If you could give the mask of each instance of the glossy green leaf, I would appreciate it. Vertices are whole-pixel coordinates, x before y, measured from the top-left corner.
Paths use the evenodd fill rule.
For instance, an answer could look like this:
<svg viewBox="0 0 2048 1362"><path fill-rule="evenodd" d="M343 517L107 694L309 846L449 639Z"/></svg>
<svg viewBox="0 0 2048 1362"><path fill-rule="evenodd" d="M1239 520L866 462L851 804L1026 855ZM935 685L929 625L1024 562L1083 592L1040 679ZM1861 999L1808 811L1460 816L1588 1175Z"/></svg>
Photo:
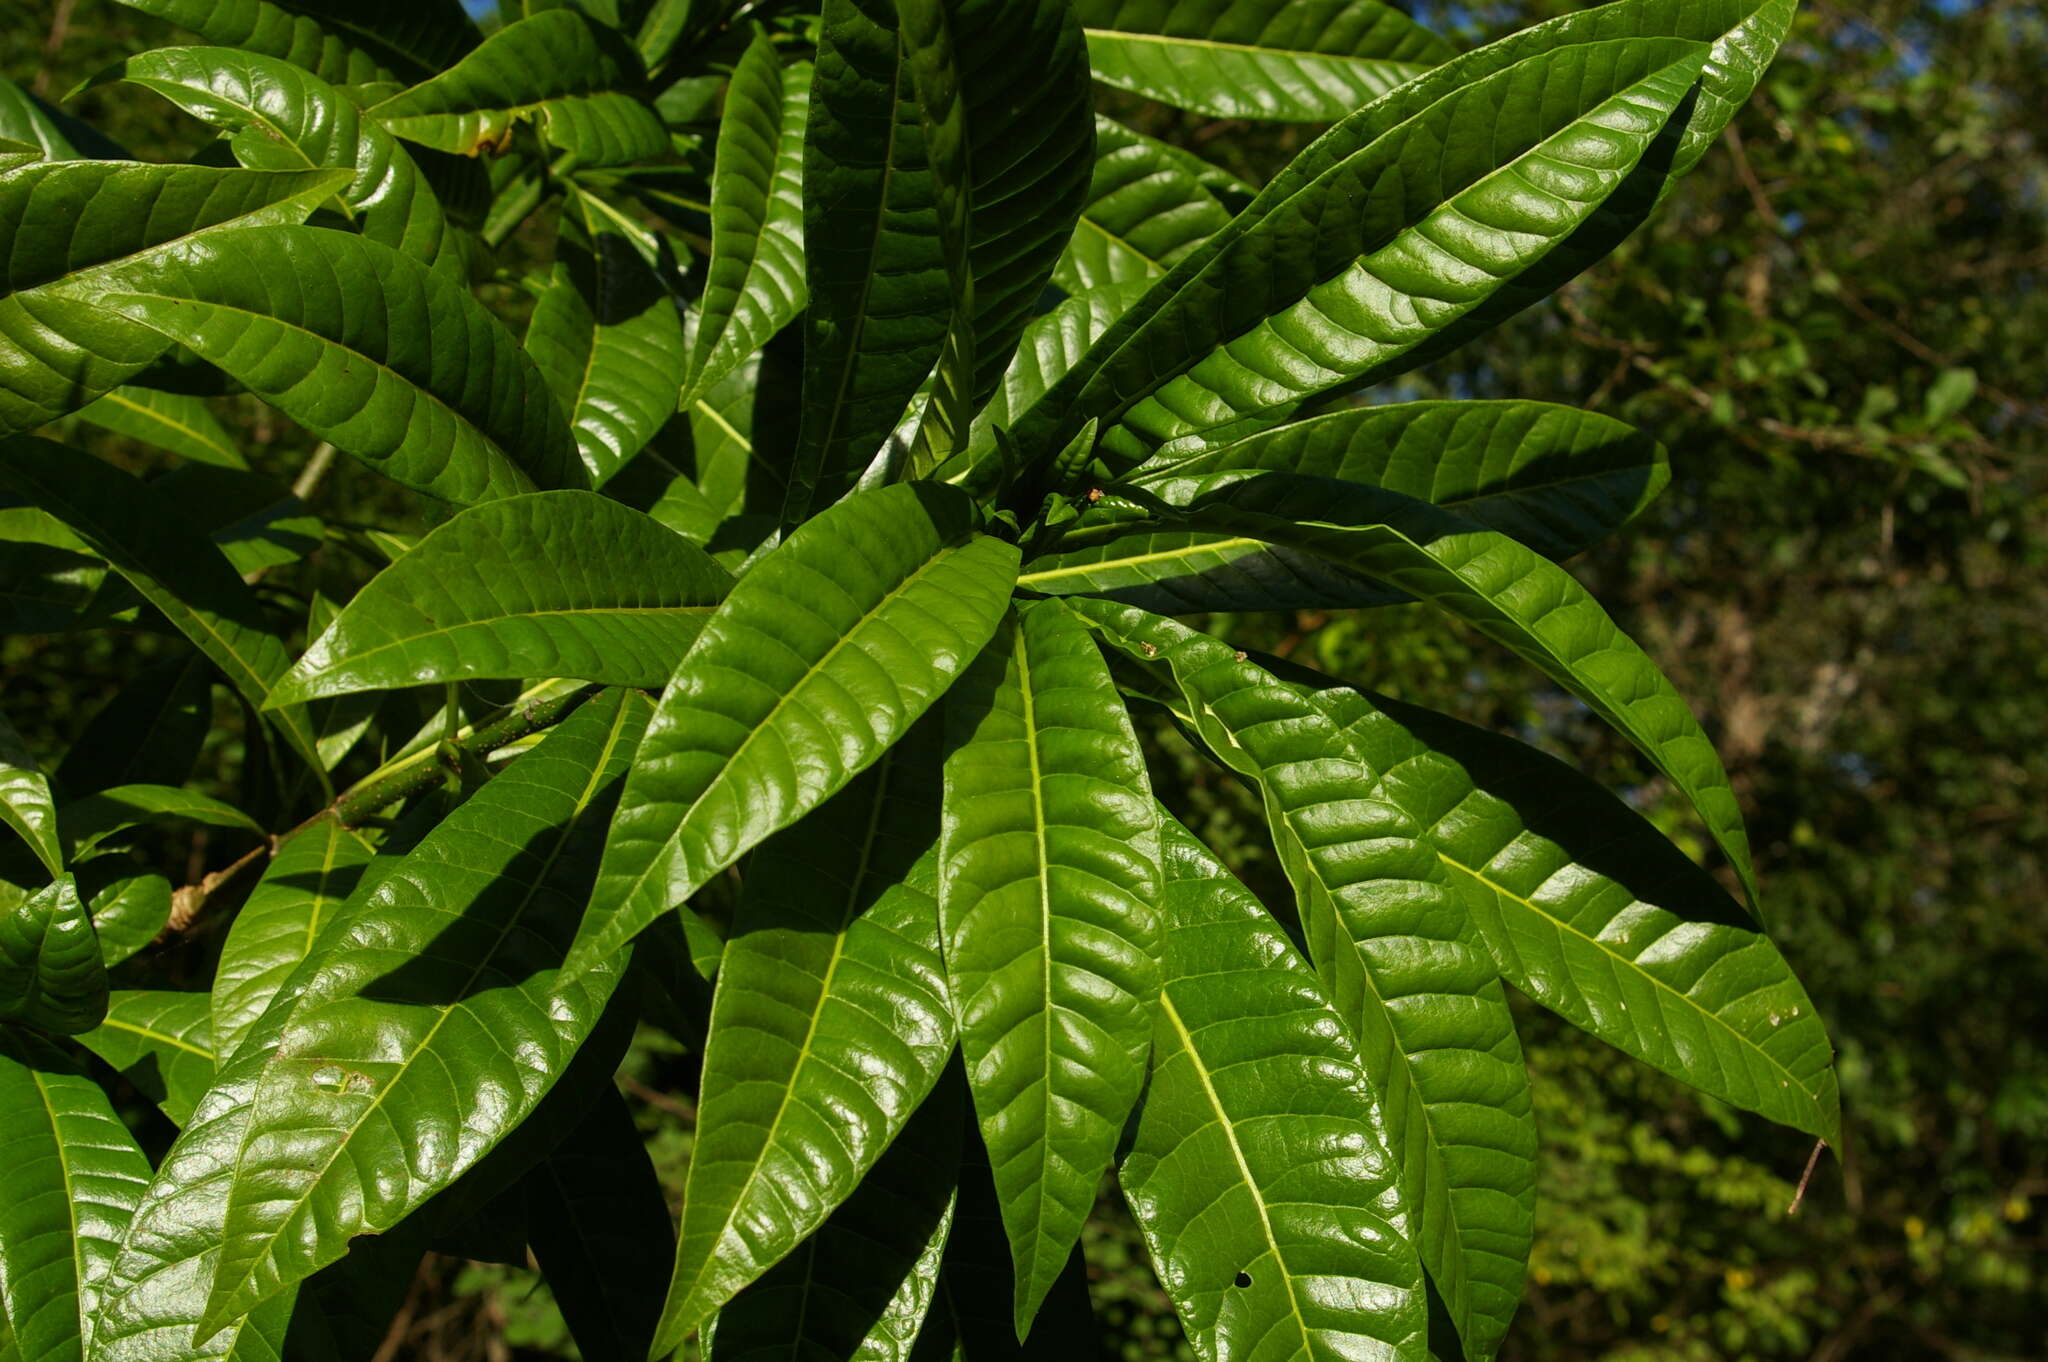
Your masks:
<svg viewBox="0 0 2048 1362"><path fill-rule="evenodd" d="M1319 978L1385 1095L1389 1132L1418 1253L1446 1304L1469 1356L1491 1356L1519 1299L1532 1232L1536 1140L1526 1070L1494 962L1465 932L1464 906L1414 820L1395 806L1369 798L1371 773L1338 726L1304 695L1218 640L1140 611L1084 600L1070 605L1130 658L1171 674L1186 721L1219 759L1259 786L1282 865L1296 891L1305 941Z"/></svg>
<svg viewBox="0 0 2048 1362"><path fill-rule="evenodd" d="M1282 473L1262 473L1193 497L1190 523L1200 528L1220 528L1295 547L1376 577L1431 602L1541 669L1630 739L1691 800L1756 905L1758 898L1741 811L1717 753L1671 682L1569 573L1513 539L1450 512L1390 491ZM1159 489L1178 500L1178 488Z"/></svg>
<svg viewBox="0 0 2048 1362"><path fill-rule="evenodd" d="M924 132L905 65L893 0L825 0L804 148L806 312L803 422L783 520L794 525L845 494L872 460L935 364L948 327L950 297Z"/></svg>
<svg viewBox="0 0 2048 1362"><path fill-rule="evenodd" d="M72 876L65 875L0 911L0 1022L20 1023L60 1034L75 1034L93 1028L105 1014L108 992L105 966L87 908L78 895Z"/></svg>
<svg viewBox="0 0 2048 1362"><path fill-rule="evenodd" d="M1326 683L1315 698L1341 723L1375 775L1374 793L1413 815L1465 898L1471 921L1508 982L1595 1036L1719 1099L1828 1140L1839 1141L1839 1105L1825 1026L1783 957L1714 881L1632 808L1578 771L1529 746L1384 697L1364 695Z"/></svg>
<svg viewBox="0 0 2048 1362"><path fill-rule="evenodd" d="M668 683L614 820L595 894L570 962L573 971L604 960L758 842L815 807L887 750L940 695L993 633L1014 580L1018 550L998 538L976 534L977 510L963 493L928 485L900 484L855 494L799 528L742 576Z"/></svg>
<svg viewBox="0 0 2048 1362"><path fill-rule="evenodd" d="M97 130L44 102L13 81L0 77L0 137L41 152L40 158L53 161L82 159L112 160L127 159L128 153Z"/></svg>
<svg viewBox="0 0 2048 1362"><path fill-rule="evenodd" d="M697 1131L684 1198L681 1239L658 1351L673 1345L812 1234L861 1182L931 1089L953 1048L954 1024L940 955L935 849L938 833L939 757L931 725L903 740L820 808L762 845L755 855L719 966L703 1063Z"/></svg>
<svg viewBox="0 0 2048 1362"><path fill-rule="evenodd" d="M343 214L368 238L463 278L465 256L432 188L412 158L391 134L362 114L341 89L285 60L225 47L159 48L127 59L117 70L121 78L157 92L200 120L231 133L237 158L248 167L273 170L334 167L356 172L338 195Z"/></svg>
<svg viewBox="0 0 2048 1362"><path fill-rule="evenodd" d="M354 890L375 855L369 841L331 816L323 817L284 842L232 922L221 952L211 991L211 1033L221 1058L231 1059L293 970L310 955L322 932Z"/></svg>
<svg viewBox="0 0 2048 1362"><path fill-rule="evenodd" d="M116 569L215 665L252 707L262 707L274 682L289 668L290 656L248 588L204 536L178 517L164 516L146 485L109 465L41 440L20 437L0 442L0 486L57 517ZM295 750L317 765L314 737L301 710L281 710L273 718Z"/></svg>
<svg viewBox="0 0 2048 1362"><path fill-rule="evenodd" d="M173 906L173 889L166 875L138 871L131 857L111 856L84 863L78 869L80 893L87 901L103 960L110 968L134 956L153 943L166 926Z"/></svg>
<svg viewBox="0 0 2048 1362"><path fill-rule="evenodd" d="M8 1171L8 1193L0 1201L0 1343L10 1357L47 1362L77 1362L84 1357L84 1330L94 1308L98 1282L106 1273L133 1206L151 1175L148 1161L112 1109L104 1092L53 1046L11 1028L0 1028L0 1152Z"/></svg>
<svg viewBox="0 0 2048 1362"><path fill-rule="evenodd" d="M541 488L572 487L587 483L571 434L538 369L467 289L416 260L361 237L314 227L216 232L101 284L93 303L156 329L219 366L315 433L399 482L447 501L468 504Z"/></svg>
<svg viewBox="0 0 2048 1362"><path fill-rule="evenodd" d="M955 1077L934 1089L871 1171L817 1231L719 1312L709 1362L908 1362L935 1293L943 1250L952 1225L963 1116L960 1086Z"/></svg>
<svg viewBox="0 0 2048 1362"><path fill-rule="evenodd" d="M1164 976L1146 1097L1118 1178L1151 1252L1153 1264L1201 1357L1234 1361L1426 1356L1422 1274L1388 1136L1383 1097L1328 996L1285 935L1254 898L1183 827L1162 818L1166 855Z"/></svg>
<svg viewBox="0 0 2048 1362"><path fill-rule="evenodd" d="M285 704L362 690L482 678L569 677L650 688L663 685L730 586L730 576L694 546L643 515L597 494L567 491L515 497L472 508L442 524L359 592L276 688L272 703Z"/></svg>
<svg viewBox="0 0 2048 1362"><path fill-rule="evenodd" d="M156 332L96 307L115 267L155 259L233 226L301 221L346 180L340 171L264 172L132 163L70 161L32 164L0 179L0 348L0 436L26 431L87 404L142 370L167 347Z"/></svg>
<svg viewBox="0 0 2048 1362"><path fill-rule="evenodd" d="M939 891L946 968L960 1022L961 1046L1017 1269L1016 1332L1020 1339L1074 1246L1143 1081L1161 950L1159 833L1144 762L1125 707L1086 625L1054 602L1018 606L946 702L948 738Z"/></svg>
<svg viewBox="0 0 2048 1362"><path fill-rule="evenodd" d="M247 815L223 801L180 787L139 784L109 788L67 803L59 812L59 826L64 844L73 860L84 856L108 838L146 823L181 819L261 834L263 828Z"/></svg>
<svg viewBox="0 0 2048 1362"><path fill-rule="evenodd" d="M615 1087L606 1086L577 1127L521 1180L530 1247L583 1357L637 1359L648 1356L660 1308L664 1263L671 1254L674 1236L663 1189L631 1113Z"/></svg>
<svg viewBox="0 0 2048 1362"><path fill-rule="evenodd" d="M119 0L122 4L198 33L210 42L281 58L336 84L357 85L388 79L413 80L442 68L479 40L456 0L253 0Z"/></svg>
<svg viewBox="0 0 2048 1362"><path fill-rule="evenodd" d="M253 1092L243 1143L214 1233L220 1246L200 1332L228 1323L340 1256L354 1234L386 1230L473 1165L531 1112L595 1022L619 975L603 967L569 981L556 970L595 866L603 821L651 706L634 691L611 691L589 702L449 816L320 943L307 984Z"/></svg>
<svg viewBox="0 0 2048 1362"><path fill-rule="evenodd" d="M248 465L228 432L200 397L128 385L117 388L76 412L77 418L121 436L160 448L191 461L241 469Z"/></svg>
<svg viewBox="0 0 2048 1362"><path fill-rule="evenodd" d="M1461 319L1498 321L1483 305L1497 296L1523 307L1534 298L1507 285L1526 273L1548 290L1569 276L1543 270L1545 257L1598 216L1602 203L1630 179L1659 187L1698 158L1700 135L1713 136L1774 49L1790 7L1781 0L1622 0L1552 22L1449 61L1346 118L1279 175L1244 212L1187 259L1019 425L1019 440L1039 460L1051 460L1091 418L1111 429L1102 452L1114 463L1140 459L1162 441L1254 416L1264 420L1312 393L1384 379L1431 353L1425 343L1460 331ZM1575 271L1591 261L1574 248L1568 255Z"/></svg>
<svg viewBox="0 0 2048 1362"><path fill-rule="evenodd" d="M632 93L643 77L636 53L614 34L572 9L550 9L505 25L443 73L374 106L369 113L395 135L441 151L474 156L508 138L515 123L534 119L548 142L586 166L613 165L662 157L669 151L668 135L656 113Z"/></svg>
<svg viewBox="0 0 2048 1362"><path fill-rule="evenodd" d="M1408 403L1340 411L1176 458L1173 445L1133 477L1136 484L1171 496L1202 475L1241 470L1287 471L1378 486L1447 507L1557 559L1589 547L1638 514L1669 480L1667 457L1656 441L1620 422L1589 412L1542 403L1477 401ZM1029 562L1021 581L1048 594L1092 593L1163 613L1234 609L1331 608L1406 600L1405 593L1333 563L1248 536L1156 528L1143 507L1128 506L1123 515L1090 513L1082 527L1063 536L1052 553Z"/></svg>
<svg viewBox="0 0 2048 1362"><path fill-rule="evenodd" d="M1087 31L1089 55L1097 81L1212 117L1322 121L1337 120L1452 55L1448 44L1383 0L1274 0L1253 6L1214 0L1081 0L1075 6Z"/></svg>
<svg viewBox="0 0 2048 1362"><path fill-rule="evenodd" d="M207 993L151 990L116 990L110 994L105 1018L97 1027L80 1035L78 1041L114 1067L145 1096L155 1102L173 1122L182 1126L189 1120L195 1104L213 1081L216 1066Z"/></svg>
<svg viewBox="0 0 2048 1362"><path fill-rule="evenodd" d="M537 301L523 345L546 377L571 425L581 458L594 486L602 485L649 442L675 412L687 360L682 316L663 279L622 232L608 229L607 220L579 193L570 200L582 212L580 225L566 213L557 237L555 268Z"/></svg>
<svg viewBox="0 0 2048 1362"><path fill-rule="evenodd" d="M1231 215L1163 145L1142 137L1110 119L1096 117L1096 156L1087 198L1072 239L1054 270L1052 282L1070 294L1136 280L1153 282L1227 223Z"/></svg>
<svg viewBox="0 0 2048 1362"><path fill-rule="evenodd" d="M711 196L711 248L701 303L692 317L690 363L681 403L688 406L758 349L805 307L803 176L803 141L813 71L807 63L783 67L778 50L759 32L735 67L720 120Z"/></svg>
<svg viewBox="0 0 2048 1362"><path fill-rule="evenodd" d="M22 837L53 877L62 873L64 865L55 806L48 781L34 757L4 714L0 714L0 819Z"/></svg>
<svg viewBox="0 0 2048 1362"><path fill-rule="evenodd" d="M933 406L939 421L953 429L934 448L941 457L966 433L967 417L999 383L1086 200L1095 139L1085 42L1069 6L1044 0L920 0L903 12L916 92L925 123L928 152L939 185L940 231L947 240L955 314Z"/></svg>

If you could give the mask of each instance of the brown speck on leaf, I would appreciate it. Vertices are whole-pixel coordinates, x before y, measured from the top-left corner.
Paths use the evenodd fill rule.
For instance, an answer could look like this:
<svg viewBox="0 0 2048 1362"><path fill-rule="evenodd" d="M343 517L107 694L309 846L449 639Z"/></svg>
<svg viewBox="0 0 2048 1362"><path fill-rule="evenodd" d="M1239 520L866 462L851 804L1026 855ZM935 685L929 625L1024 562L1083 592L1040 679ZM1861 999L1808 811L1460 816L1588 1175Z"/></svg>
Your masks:
<svg viewBox="0 0 2048 1362"><path fill-rule="evenodd" d="M1247 660L1248 656L1245 651L1239 650L1234 652L1234 661L1243 662Z"/></svg>
<svg viewBox="0 0 2048 1362"><path fill-rule="evenodd" d="M1146 656L1153 657L1157 655L1158 651L1157 646L1149 642L1146 642L1141 645Z"/></svg>
<svg viewBox="0 0 2048 1362"><path fill-rule="evenodd" d="M1098 487L1091 487L1086 494L1086 500L1092 505L1099 503L1105 494L1102 489Z"/></svg>

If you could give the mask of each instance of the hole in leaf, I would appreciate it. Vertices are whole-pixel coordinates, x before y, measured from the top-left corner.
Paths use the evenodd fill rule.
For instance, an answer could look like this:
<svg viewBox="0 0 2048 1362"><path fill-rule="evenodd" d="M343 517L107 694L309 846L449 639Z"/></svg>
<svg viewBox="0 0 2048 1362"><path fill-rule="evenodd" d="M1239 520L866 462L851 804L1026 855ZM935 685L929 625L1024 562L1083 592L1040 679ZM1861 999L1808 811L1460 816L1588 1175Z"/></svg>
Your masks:
<svg viewBox="0 0 2048 1362"><path fill-rule="evenodd" d="M1240 1288L1245 1288L1252 1285L1252 1277L1247 1271L1239 1271L1236 1275L1234 1281L1234 1285Z"/></svg>

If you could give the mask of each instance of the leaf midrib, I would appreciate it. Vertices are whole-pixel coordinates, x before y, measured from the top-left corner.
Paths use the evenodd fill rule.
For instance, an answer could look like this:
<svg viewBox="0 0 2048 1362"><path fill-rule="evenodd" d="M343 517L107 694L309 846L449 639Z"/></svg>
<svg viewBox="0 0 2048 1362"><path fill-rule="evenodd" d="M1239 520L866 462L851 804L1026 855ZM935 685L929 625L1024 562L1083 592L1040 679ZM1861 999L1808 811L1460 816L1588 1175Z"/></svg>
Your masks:
<svg viewBox="0 0 2048 1362"><path fill-rule="evenodd" d="M1037 700L1032 684L1028 640L1021 620L1013 609L1010 615L1018 669L1023 723L1026 731L1039 888L1042 1005L1039 1011L1042 1042L1040 1060L1043 1098L1040 1125L1044 1134L1039 1141L1038 1213L1034 1227L1034 1268L1037 1242L1042 1239L1051 1187L1052 1134L1056 1126L1052 1111L1052 1082L1055 1069L1052 1046L1054 1003L1052 985L1052 909L1050 883L1050 862L1041 750L1042 731L1037 721Z"/></svg>
<svg viewBox="0 0 2048 1362"><path fill-rule="evenodd" d="M136 1023L125 1021L110 1015L101 1023L106 1028L123 1031L165 1044L213 1062L216 1057L213 1052L194 1045L182 1038Z"/></svg>
<svg viewBox="0 0 2048 1362"><path fill-rule="evenodd" d="M1125 30L1084 27L1083 32L1087 38L1105 38L1126 43L1205 48L1298 62L1315 62L1385 68L1394 73L1405 71L1417 73L1433 69L1429 64L1382 57L1363 57L1347 54L1319 52L1193 37L1148 33Z"/></svg>

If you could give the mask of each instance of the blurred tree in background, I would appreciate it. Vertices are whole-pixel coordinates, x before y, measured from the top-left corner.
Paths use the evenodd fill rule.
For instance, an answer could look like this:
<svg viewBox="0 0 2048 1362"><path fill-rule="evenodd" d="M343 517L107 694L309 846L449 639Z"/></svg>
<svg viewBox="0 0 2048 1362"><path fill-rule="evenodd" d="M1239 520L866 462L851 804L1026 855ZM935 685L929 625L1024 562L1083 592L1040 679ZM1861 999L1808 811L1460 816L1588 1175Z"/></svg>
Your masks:
<svg viewBox="0 0 2048 1362"><path fill-rule="evenodd" d="M1523 1018L1547 1160L1530 1297L1503 1359L2037 1359L2048 1325L2048 948L2048 648L2048 291L2048 11L2032 0L1879 0L1859 9L1813 2L1758 95L1646 232L1567 291L1465 352L1477 366L1404 378L1398 396L1522 396L1593 407L1644 427L1671 448L1674 485L1620 543L1574 565L1695 702L1745 799L1773 929L1827 1017L1841 1051L1849 1147L1821 1161L1798 1214L1785 1214L1810 1150L1796 1137L1700 1099L1529 1008ZM1687 829L1682 803L1571 700L1477 638L1459 644L1397 608L1234 627L1252 645L1567 751L1672 831ZM442 1261L417 1284L391 1358L568 1357L560 1324L523 1267ZM120 55L166 39L163 26L104 3L10 0L0 19L0 70L52 102ZM0 664L13 713L44 715L36 747L61 752L113 690L108 635L9 637ZM1128 1225L1107 1217L1089 1234L1108 1357L1188 1356ZM688 1075L678 1057L650 1042L625 1073L672 1188L687 1161ZM140 90L90 90L64 106L118 140L168 155L202 147L207 134ZM1178 810L1254 882L1278 883L1239 789L1182 782ZM1295 126L1166 120L1150 125L1257 180L1307 139ZM1467 44L1576 6L1532 0L1492 5L1417 4L1418 16ZM259 466L297 467L311 442L250 398L216 403ZM332 519L378 495L375 479L342 460L319 494ZM1164 730L1155 735L1160 789L1189 768ZM62 690L24 694L29 675L69 677Z"/></svg>

